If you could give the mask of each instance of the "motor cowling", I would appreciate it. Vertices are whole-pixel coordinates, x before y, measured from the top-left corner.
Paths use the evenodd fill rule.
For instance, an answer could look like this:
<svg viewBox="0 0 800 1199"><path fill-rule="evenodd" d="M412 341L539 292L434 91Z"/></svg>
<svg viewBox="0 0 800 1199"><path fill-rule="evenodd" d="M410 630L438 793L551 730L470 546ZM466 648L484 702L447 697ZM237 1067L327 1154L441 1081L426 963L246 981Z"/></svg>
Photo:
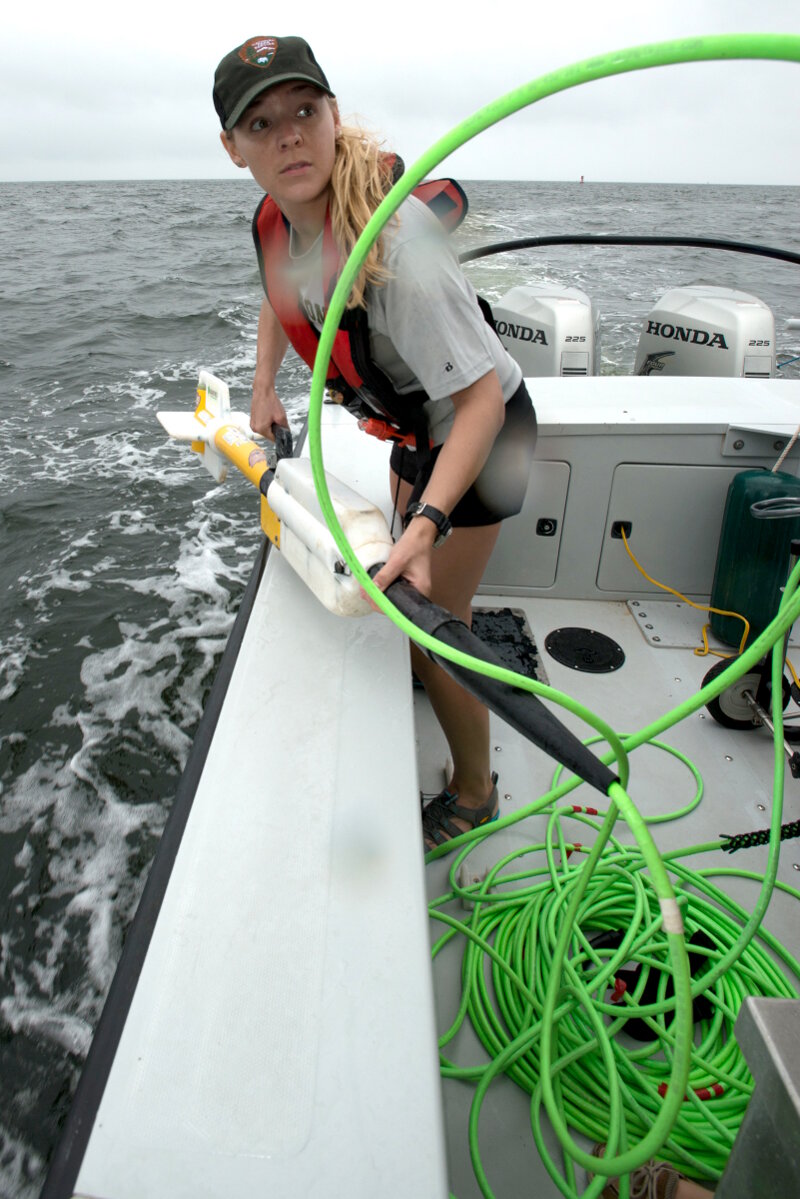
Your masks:
<svg viewBox="0 0 800 1199"><path fill-rule="evenodd" d="M521 367L525 377L592 375L597 373L598 344L597 321L590 298L577 288L530 284L514 287L492 306L496 330L503 344Z"/></svg>
<svg viewBox="0 0 800 1199"><path fill-rule="evenodd" d="M635 374L658 374L682 376L721 376L767 378L776 375L774 317L768 306L756 296L733 289L708 285L694 285L672 289L665 293L644 319L639 339L634 369Z"/></svg>

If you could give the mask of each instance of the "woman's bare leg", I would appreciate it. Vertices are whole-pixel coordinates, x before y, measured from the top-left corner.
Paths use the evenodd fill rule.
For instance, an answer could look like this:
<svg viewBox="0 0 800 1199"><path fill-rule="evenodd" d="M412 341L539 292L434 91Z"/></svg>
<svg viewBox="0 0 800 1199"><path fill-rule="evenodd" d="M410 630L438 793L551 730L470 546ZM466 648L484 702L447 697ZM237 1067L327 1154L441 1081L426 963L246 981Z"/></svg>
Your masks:
<svg viewBox="0 0 800 1199"><path fill-rule="evenodd" d="M413 644L411 651L413 668L424 687L449 745L453 761L453 776L448 782L449 789L458 791L460 805L477 808L484 805L492 790L490 763L489 714L485 707ZM432 600L453 613L469 626L471 622L471 602L497 539L500 523L494 525L455 529L446 542L432 553ZM411 484L401 482L397 493L397 478L392 473L392 495L398 494L398 512L404 513L411 490ZM454 817L454 823L468 827Z"/></svg>

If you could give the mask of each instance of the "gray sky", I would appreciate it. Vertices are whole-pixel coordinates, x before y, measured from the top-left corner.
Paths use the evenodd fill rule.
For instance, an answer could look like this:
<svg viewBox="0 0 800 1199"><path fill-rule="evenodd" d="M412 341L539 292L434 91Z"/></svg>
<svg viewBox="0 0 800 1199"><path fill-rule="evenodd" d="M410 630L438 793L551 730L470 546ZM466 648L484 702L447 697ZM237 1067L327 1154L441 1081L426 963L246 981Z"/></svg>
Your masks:
<svg viewBox="0 0 800 1199"><path fill-rule="evenodd" d="M800 31L799 0L672 0L656 4L643 0L483 0L479 3L402 0L391 8L375 2L319 0L284 6L290 19L274 19L278 7L250 0L215 6L208 16L162 0L142 0L116 9L94 0L39 0L4 16L0 62L0 179L232 178L238 174L218 144L219 127L210 96L215 63L230 49L254 34L298 34L308 39L338 96L342 115L359 115L410 163L461 120L520 84L587 57L632 46L703 34ZM591 83L542 101L479 136L449 158L448 171L463 178L577 179L794 184L800 183L800 63L714 62L644 71Z"/></svg>

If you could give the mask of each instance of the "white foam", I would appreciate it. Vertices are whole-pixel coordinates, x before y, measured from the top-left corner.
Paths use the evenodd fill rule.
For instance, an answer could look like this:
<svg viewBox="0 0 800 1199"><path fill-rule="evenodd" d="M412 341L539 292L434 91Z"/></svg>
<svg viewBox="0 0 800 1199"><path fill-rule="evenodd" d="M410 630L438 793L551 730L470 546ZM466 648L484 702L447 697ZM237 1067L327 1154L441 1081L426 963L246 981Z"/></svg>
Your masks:
<svg viewBox="0 0 800 1199"><path fill-rule="evenodd" d="M33 849L29 842L26 842L14 858L14 864L21 870L27 869L32 863L34 854Z"/></svg>
<svg viewBox="0 0 800 1199"><path fill-rule="evenodd" d="M11 781L3 790L3 801L0 807L0 833L13 833L33 822L31 833L35 830L35 820L53 807L54 799L53 792L55 787L66 785L64 781L65 768L56 766L40 758Z"/></svg>
<svg viewBox="0 0 800 1199"><path fill-rule="evenodd" d="M79 648L74 680L54 678L52 709L37 729L38 760L26 758L6 783L0 804L0 831L25 835L10 866L13 896L22 918L0 934L5 976L11 993L0 1006L0 1021L14 1036L35 1038L56 1047L52 1057L85 1055L121 950L121 935L135 909L151 855L166 819L163 778L150 802L145 764L155 762L176 779L191 749L191 733L233 621L235 604L260 540L257 493L235 477L221 490L212 485L195 456L165 439L153 415L165 393L153 371L143 371L117 385L87 389L74 406L74 427L64 430L64 392L55 386L40 411L45 425L34 455L25 456L28 479L90 483L99 513L88 521L83 511L65 504L57 550L32 556L17 590L22 601L58 634L63 628L54 612L61 601L73 627L84 603L87 618L69 645ZM20 629L0 640L0 701L25 687L33 643ZM24 1194L24 1168L0 1159L0 1193ZM249 398L253 353L243 341L231 356ZM22 743L26 736L9 730L0 740L0 752ZM121 782L115 777L120 760L143 774ZM123 405L127 424L122 433L109 408ZM194 386L183 374L188 406L194 402ZM61 419L48 428L44 413L49 407ZM38 1193L44 1164L37 1160L34 1171ZM65 969L73 982L64 990Z"/></svg>
<svg viewBox="0 0 800 1199"><path fill-rule="evenodd" d="M119 934L113 919L113 904L106 890L107 879L100 879L98 885L86 887L71 900L67 910L67 915L86 914L89 918L89 934L87 944L89 975L94 985L103 995L110 985L121 948Z"/></svg>
<svg viewBox="0 0 800 1199"><path fill-rule="evenodd" d="M48 590L58 590L78 592L88 591L91 586L90 580L92 572L83 570L79 572L80 578L65 570L57 570L50 575L47 586ZM29 598L40 598L37 592L29 593Z"/></svg>
<svg viewBox="0 0 800 1199"><path fill-rule="evenodd" d="M124 720L130 725L137 746L156 746L182 768L192 743L187 730L200 716L200 700L232 624L231 588L239 585L249 571L252 547L236 545L241 520L203 508L190 516L172 571L130 581L120 577L119 564L109 554L91 568L77 569L82 557L72 548L73 563L54 563L49 577L27 578L27 587L46 607L50 593L69 584L77 591L92 575L168 602L168 616L159 611L149 623L118 621L119 643L94 649L91 633L80 639L88 651L80 669L81 692L54 707L48 726L71 728L80 734L80 746L69 751L50 740L45 754L7 787L0 810L0 830L29 829L27 840L14 862L23 877L16 890L34 903L32 878L40 853L33 847L46 839L48 847L47 894L64 896L64 908L53 921L39 921L34 960L28 950L25 966L9 956L13 998L2 1015L16 1031L40 1035L72 1052L82 1052L119 957L119 931L129 917L142 879L130 868L130 855L140 853L141 836L131 841L132 832L156 839L163 825L166 811L161 803L123 803L103 761ZM68 1018L49 999L76 934L75 919L85 920L86 977L77 994L71 994Z"/></svg>
<svg viewBox="0 0 800 1199"><path fill-rule="evenodd" d="M54 1011L52 1008L34 1004L24 1005L13 999L7 998L0 1001L0 1015L12 1032L25 1034L50 1041L79 1058L84 1059L91 1043L92 1029L85 1021L79 1018Z"/></svg>
<svg viewBox="0 0 800 1199"><path fill-rule="evenodd" d="M112 513L109 519L109 528L123 536L134 536L146 533L156 533L160 531L154 519L149 519L141 509L125 510Z"/></svg>
<svg viewBox="0 0 800 1199"><path fill-rule="evenodd" d="M37 1199L41 1189L45 1165L44 1159L30 1147L14 1135L0 1121L0 1194L17 1199Z"/></svg>
<svg viewBox="0 0 800 1199"><path fill-rule="evenodd" d="M24 675L25 665L32 646L31 638L18 634L14 634L0 641L0 702L4 702L12 697L18 689L19 684Z"/></svg>

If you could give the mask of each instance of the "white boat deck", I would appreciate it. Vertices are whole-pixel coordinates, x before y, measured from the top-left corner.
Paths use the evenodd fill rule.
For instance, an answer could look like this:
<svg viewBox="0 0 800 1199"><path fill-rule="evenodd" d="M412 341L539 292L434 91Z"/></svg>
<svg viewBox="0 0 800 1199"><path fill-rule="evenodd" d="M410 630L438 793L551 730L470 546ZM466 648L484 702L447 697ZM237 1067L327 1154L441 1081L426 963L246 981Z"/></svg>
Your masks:
<svg viewBox="0 0 800 1199"><path fill-rule="evenodd" d="M447 889L448 859L423 866L417 790L441 787L446 751L422 694L412 695L406 643L385 619L338 620L321 609L276 554L272 555L256 601L154 934L79 1175L75 1194L96 1199L380 1196L471 1199L481 1195L469 1162L466 1132L473 1087L439 1079L435 1036L451 1019L458 1002L458 975L431 978L426 903ZM541 462L525 511L500 545L477 605L523 609L551 684L574 695L623 734L636 731L696 691L714 659L695 657L703 617L635 583L603 531L627 513L613 508L618 465L720 471L709 493L716 504L742 459L728 432L750 428L744 466L763 461L795 427L800 409L786 383L720 387L720 381L666 381L654 417L646 419L627 380L536 381ZM659 848L675 848L769 825L773 752L768 733L724 730L702 709L661 738L694 760L706 785L702 803L687 817L655 826ZM479 1130L496 1199L559 1195L539 1159L530 1133L529 1098L505 1079L491 1088ZM501 815L527 804L550 788L555 764L493 717L493 766L500 775ZM325 467L364 494L386 505L386 446L357 444L349 417L324 409ZM696 784L685 766L669 754L646 745L633 754L629 794L645 814L672 812L692 798ZM594 675L560 666L543 649L547 633L565 625L597 629L619 642L626 664L613 674ZM543 816L493 834L471 857L476 866L493 864L509 847L542 839ZM663 491L651 502L645 494L633 515L638 544L659 547L657 572L673 566L670 548L647 533L662 517ZM793 951L800 949L793 901L776 893L767 925ZM656 645L626 601L629 595L661 606L668 637ZM791 886L800 883L800 842L787 842L779 877ZM557 536L530 548L536 512L559 518ZM702 544L688 571L699 596L714 562ZM785 821L800 817L800 785L787 772ZM767 850L739 853L733 864L762 870ZM479 1051L464 1034L451 1053L469 1063ZM725 884L746 905L753 902L755 883ZM605 806L584 784L574 802ZM507 588L496 585L505 563L516 573ZM591 735L571 715L559 714L582 738ZM732 864L716 852L692 865ZM678 473L667 487L685 493L687 477ZM712 395L707 412L697 413L701 395Z"/></svg>

